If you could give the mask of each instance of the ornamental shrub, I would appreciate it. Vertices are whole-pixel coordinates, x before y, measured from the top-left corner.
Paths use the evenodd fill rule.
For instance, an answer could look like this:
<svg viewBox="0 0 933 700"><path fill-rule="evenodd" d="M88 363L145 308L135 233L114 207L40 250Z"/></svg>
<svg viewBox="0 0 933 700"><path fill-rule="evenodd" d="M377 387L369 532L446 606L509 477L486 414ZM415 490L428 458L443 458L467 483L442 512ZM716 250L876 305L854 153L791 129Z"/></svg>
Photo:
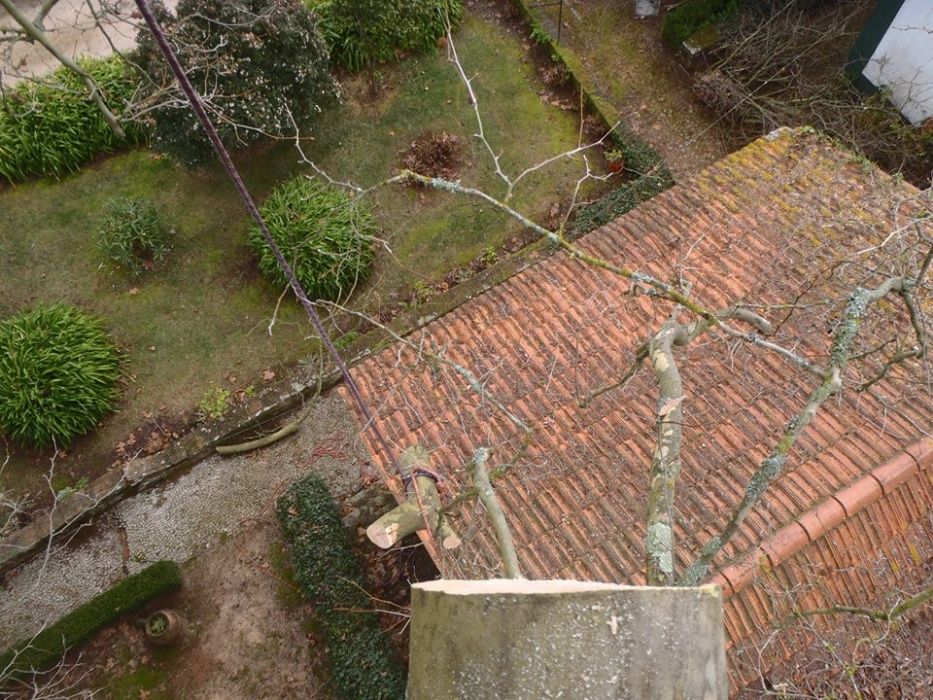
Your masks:
<svg viewBox="0 0 933 700"><path fill-rule="evenodd" d="M102 320L68 304L41 305L0 322L0 430L15 441L40 447L56 442L60 446L95 427L100 419L112 408L119 395L118 384L120 373L121 354L104 331Z"/></svg>
<svg viewBox="0 0 933 700"><path fill-rule="evenodd" d="M130 122L123 123L126 139L120 139L105 121L80 78L63 66L41 82L26 81L7 91L0 103L0 175L11 182L38 175L60 176L76 171L94 156L144 141L145 132L141 124ZM98 84L105 102L119 118L136 93L139 82L137 73L118 56L104 59L84 59L79 62Z"/></svg>
<svg viewBox="0 0 933 700"><path fill-rule="evenodd" d="M315 16L296 0L179 0L174 17L160 3L154 10L163 24L182 65L201 95L224 144L233 149L257 142L266 134L281 135L293 132L292 118L302 125L338 92L329 70L331 60ZM154 123L152 146L190 165L205 161L213 154L208 140L150 33L143 29L138 38L138 64L152 79L148 92L154 106L151 112Z"/></svg>
<svg viewBox="0 0 933 700"><path fill-rule="evenodd" d="M170 250L170 240L172 232L162 221L155 204L151 200L141 197L122 197L109 200L105 206L105 213L98 229L97 244L102 253L110 260L116 263L132 275L137 275L164 259Z"/></svg>
<svg viewBox="0 0 933 700"><path fill-rule="evenodd" d="M665 15L662 27L662 37L669 44L676 48L697 31L709 25L725 21L734 16L744 0L687 0L673 9Z"/></svg>
<svg viewBox="0 0 933 700"><path fill-rule="evenodd" d="M421 52L433 48L438 38L446 33L448 20L453 27L458 24L464 13L463 0L304 0L305 4L319 13L324 34L329 46L334 63L355 72L366 66L395 60L400 52Z"/></svg>
<svg viewBox="0 0 933 700"><path fill-rule="evenodd" d="M400 700L405 695L405 677L386 636L380 627L370 599L364 591L361 570L352 550L349 534L342 523L336 506L321 478L313 474L291 486L277 503L277 514L290 543L296 581L316 605L317 621L325 639L334 682L341 696L349 700Z"/></svg>
<svg viewBox="0 0 933 700"><path fill-rule="evenodd" d="M67 650L88 640L101 629L121 616L138 609L155 598L177 590L182 584L180 570L175 562L164 560L155 563L135 574L125 578L112 587L46 628L32 639L25 640L0 655L0 688L4 681L18 674L26 673L47 668L60 658Z"/></svg>
<svg viewBox="0 0 933 700"><path fill-rule="evenodd" d="M346 296L367 276L374 257L373 238L377 230L370 209L341 190L319 180L298 176L279 185L260 208L272 236L310 299L336 300ZM249 235L250 244L258 258L260 271L276 286L284 289L288 281L258 228L254 226Z"/></svg>

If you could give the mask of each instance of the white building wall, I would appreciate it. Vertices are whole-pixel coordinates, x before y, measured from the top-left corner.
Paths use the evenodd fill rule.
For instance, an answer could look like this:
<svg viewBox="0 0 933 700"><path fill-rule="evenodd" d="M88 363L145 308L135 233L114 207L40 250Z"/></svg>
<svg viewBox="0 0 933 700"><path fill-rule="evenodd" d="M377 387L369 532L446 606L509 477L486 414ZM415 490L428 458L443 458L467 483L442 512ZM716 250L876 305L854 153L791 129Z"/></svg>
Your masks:
<svg viewBox="0 0 933 700"><path fill-rule="evenodd" d="M918 124L933 115L933 0L906 0L863 70L863 75L876 86L890 88L892 101L912 124Z"/></svg>

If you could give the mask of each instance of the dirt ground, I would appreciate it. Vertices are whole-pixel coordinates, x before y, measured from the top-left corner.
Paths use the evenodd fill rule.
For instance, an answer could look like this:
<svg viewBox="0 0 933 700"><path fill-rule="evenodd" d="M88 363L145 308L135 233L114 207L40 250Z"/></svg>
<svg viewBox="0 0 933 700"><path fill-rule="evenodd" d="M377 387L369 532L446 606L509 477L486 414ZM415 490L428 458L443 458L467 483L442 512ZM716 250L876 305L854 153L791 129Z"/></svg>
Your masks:
<svg viewBox="0 0 933 700"><path fill-rule="evenodd" d="M81 660L89 669L84 692L118 700L163 700L174 699L235 700L312 699L333 697L327 688L326 672L320 667L325 656L316 652L319 643L308 623L311 611L291 581L278 527L271 512L243 531L183 566L184 589L158 605L178 609L187 621L184 641L178 648L162 649L148 645L137 621L126 621L104 632L85 650Z"/></svg>

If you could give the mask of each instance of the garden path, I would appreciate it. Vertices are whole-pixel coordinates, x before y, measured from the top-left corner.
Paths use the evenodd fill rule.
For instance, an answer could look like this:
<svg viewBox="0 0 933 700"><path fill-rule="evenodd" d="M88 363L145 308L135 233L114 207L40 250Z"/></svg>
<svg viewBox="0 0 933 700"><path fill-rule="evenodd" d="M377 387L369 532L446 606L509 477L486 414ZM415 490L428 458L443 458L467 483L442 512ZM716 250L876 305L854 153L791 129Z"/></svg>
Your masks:
<svg viewBox="0 0 933 700"><path fill-rule="evenodd" d="M586 71L586 77L599 95L613 106L633 130L655 148L678 179L704 168L734 150L728 144L726 128L696 100L690 88L688 73L661 41L658 19L638 20L634 18L632 0L564 0L561 42L578 56ZM540 22L555 35L558 12L556 5L534 10Z"/></svg>

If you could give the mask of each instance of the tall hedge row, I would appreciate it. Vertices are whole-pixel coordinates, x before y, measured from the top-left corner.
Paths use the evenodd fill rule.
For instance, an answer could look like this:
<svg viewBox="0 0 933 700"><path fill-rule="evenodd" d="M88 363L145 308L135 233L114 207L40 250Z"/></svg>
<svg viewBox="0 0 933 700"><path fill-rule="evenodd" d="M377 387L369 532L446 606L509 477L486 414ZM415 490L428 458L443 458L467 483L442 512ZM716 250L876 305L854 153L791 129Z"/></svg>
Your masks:
<svg viewBox="0 0 933 700"><path fill-rule="evenodd" d="M277 513L290 544L297 582L316 606L317 620L325 638L335 685L341 696L349 700L398 700L405 695L405 677L386 636L380 627L370 599L364 591L360 566L352 550L350 536L340 519L337 507L320 477L312 475L293 485L278 501Z"/></svg>
<svg viewBox="0 0 933 700"><path fill-rule="evenodd" d="M78 608L32 638L21 642L0 656L0 688L6 679L19 674L47 668L55 662L69 649L87 641L102 628L124 615L139 609L156 597L170 593L180 588L182 582L180 570L174 562L162 560L150 565L136 574L126 577L114 586Z"/></svg>
<svg viewBox="0 0 933 700"><path fill-rule="evenodd" d="M12 182L32 176L52 175L58 177L77 171L81 166L101 153L108 153L125 146L141 142L145 139L145 131L139 123L124 123L125 138L118 137L104 119L80 77L62 66L41 82L25 81L8 91L0 102L0 176ZM134 69L117 56L104 59L86 59L78 62L95 80L108 107L119 117L136 91L139 81Z"/></svg>

